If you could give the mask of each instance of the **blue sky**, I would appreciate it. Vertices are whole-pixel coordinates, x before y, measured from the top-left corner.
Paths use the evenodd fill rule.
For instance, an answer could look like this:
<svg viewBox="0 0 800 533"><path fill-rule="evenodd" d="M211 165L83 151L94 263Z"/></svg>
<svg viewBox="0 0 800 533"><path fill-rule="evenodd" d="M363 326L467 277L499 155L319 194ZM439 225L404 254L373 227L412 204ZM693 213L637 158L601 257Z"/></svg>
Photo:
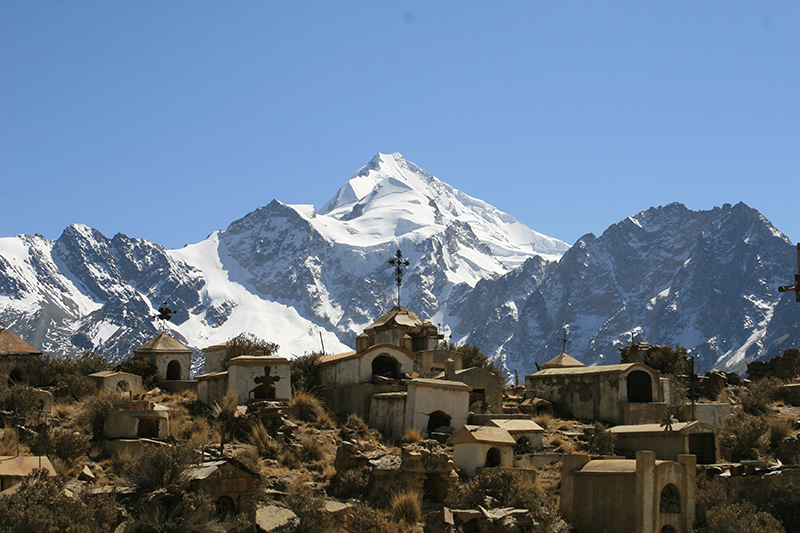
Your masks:
<svg viewBox="0 0 800 533"><path fill-rule="evenodd" d="M607 226L647 208L678 201L695 210L742 201L760 211L795 242L800 233L800 2L761 2L331 2L21 2L3 0L0 11L0 236L39 233L55 239L70 222L91 225L110 237L120 232L175 248L198 241L274 198L283 202L322 205L377 152L397 152L458 189L490 203L538 231L572 243L585 233L600 234Z"/></svg>

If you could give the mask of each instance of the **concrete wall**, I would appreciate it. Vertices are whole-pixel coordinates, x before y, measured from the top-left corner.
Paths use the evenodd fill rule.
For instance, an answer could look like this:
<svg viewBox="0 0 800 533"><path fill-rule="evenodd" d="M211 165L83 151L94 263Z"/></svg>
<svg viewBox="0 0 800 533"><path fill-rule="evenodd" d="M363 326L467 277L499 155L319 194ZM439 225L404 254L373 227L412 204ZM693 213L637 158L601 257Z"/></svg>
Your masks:
<svg viewBox="0 0 800 533"><path fill-rule="evenodd" d="M197 388L198 400L202 403L208 406L212 406L216 403L221 403L227 392L227 384L228 374L225 372L216 375L202 378L197 381Z"/></svg>
<svg viewBox="0 0 800 533"><path fill-rule="evenodd" d="M289 400L291 396L291 374L288 360L282 357L260 356L241 356L228 361L228 388L237 392L240 406L246 404L248 400L253 399L255 389L260 386L260 382L256 382L256 378L262 379L265 375L265 367L270 367L270 376L280 379L274 383L276 390L276 400Z"/></svg>
<svg viewBox="0 0 800 533"><path fill-rule="evenodd" d="M695 518L696 463L692 455L680 455L679 462L665 461L656 464L655 453L647 451L641 451L636 453L635 470L631 470L632 460L591 461L589 456L564 455L562 466L561 513L577 532L604 531L610 533L628 533L633 531L658 532L668 525L680 532L688 532ZM669 485L674 485L679 492L680 513L661 512L662 491Z"/></svg>
<svg viewBox="0 0 800 533"><path fill-rule="evenodd" d="M489 411L493 413L502 413L502 398L504 379L480 368L474 367L458 372L450 379L464 383L474 389L485 389L485 400L489 407Z"/></svg>
<svg viewBox="0 0 800 533"><path fill-rule="evenodd" d="M403 392L393 392L395 393L373 394L370 399L369 419L368 421L371 426L382 433L395 439L399 439L403 437L405 429L405 417L407 393Z"/></svg>
<svg viewBox="0 0 800 533"><path fill-rule="evenodd" d="M139 394L144 393L141 376L125 372L119 372L111 375L105 376L89 375L88 377L92 379L99 389L103 389L114 392L130 392L134 394Z"/></svg>
<svg viewBox="0 0 800 533"><path fill-rule="evenodd" d="M411 375L413 372L413 355L405 351L401 351L398 347L379 344L370 348L359 360L360 382L365 383L371 382L373 374L372 369L372 363L374 359L382 355L387 355L394 358L400 365L400 373L405 373Z"/></svg>
<svg viewBox="0 0 800 533"><path fill-rule="evenodd" d="M669 406L667 403L657 402L652 403L621 403L619 407L621 412L621 423L627 425L631 425L661 423Z"/></svg>
<svg viewBox="0 0 800 533"><path fill-rule="evenodd" d="M732 412L732 406L727 403L697 403L695 406L695 419L717 428L722 428L725 422ZM676 413L676 418L681 421L691 421L691 414L692 408L691 404L679 406Z"/></svg>
<svg viewBox="0 0 800 533"><path fill-rule="evenodd" d="M491 448L495 448L499 451L501 459L501 464L497 466L508 468L513 467L514 461L513 449L511 446L477 442L478 443L458 443L453 446L454 463L463 473L469 477L474 477L476 473L477 469L485 467L487 455Z"/></svg>
<svg viewBox="0 0 800 533"><path fill-rule="evenodd" d="M368 383L359 383L348 386L334 387L327 387L321 394L328 403L330 408L336 413L345 415L350 414L355 414L366 421L370 419L370 411L371 397L375 394L394 392L402 392L406 390L405 386L399 384L379 385Z"/></svg>
<svg viewBox="0 0 800 533"><path fill-rule="evenodd" d="M436 411L442 411L451 417L451 426L456 430L460 429L467 421L468 414L469 388L458 382L458 387L449 386L446 380L427 380L440 382L439 385L417 382L413 379L408 386L408 395L405 418L407 427L413 427L426 433L430 414Z"/></svg>
<svg viewBox="0 0 800 533"><path fill-rule="evenodd" d="M622 404L628 404L627 378L632 372L644 371L651 376L652 401L658 403L663 402L663 394L659 373L640 364L624 371L614 372L546 374L542 375L534 374L525 377L525 387L529 390L537 390L536 395L553 403L559 411L579 419L605 421L614 424L625 424L625 412ZM648 407L637 407L637 413L643 413ZM663 418L664 405L657 420Z"/></svg>
<svg viewBox="0 0 800 533"><path fill-rule="evenodd" d="M140 437L157 438L166 438L169 434L169 424L168 411L158 410L124 410L111 412L107 417L104 424L104 438L109 439L136 438ZM140 435L140 430L144 429L144 424L149 424L155 430L155 434L145 435Z"/></svg>
<svg viewBox="0 0 800 533"><path fill-rule="evenodd" d="M190 379L191 363L191 353L158 353L146 352L145 354L151 362L157 367L159 380L163 381L167 381L168 367L172 361L177 361L180 365L180 380L188 381Z"/></svg>

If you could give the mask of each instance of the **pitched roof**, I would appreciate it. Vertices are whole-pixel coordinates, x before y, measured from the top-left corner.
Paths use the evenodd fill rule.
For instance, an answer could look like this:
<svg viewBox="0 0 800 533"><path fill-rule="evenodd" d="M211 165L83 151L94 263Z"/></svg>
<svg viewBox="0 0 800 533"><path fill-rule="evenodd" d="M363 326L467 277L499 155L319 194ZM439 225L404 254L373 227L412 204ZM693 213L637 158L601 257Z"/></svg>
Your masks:
<svg viewBox="0 0 800 533"><path fill-rule="evenodd" d="M514 446L517 443L507 430L498 427L465 425L452 436L451 444L476 443L501 444Z"/></svg>
<svg viewBox="0 0 800 533"><path fill-rule="evenodd" d="M532 420L526 419L493 419L488 421L486 425L500 427L510 432L519 431L525 431L544 432L543 428Z"/></svg>
<svg viewBox="0 0 800 533"><path fill-rule="evenodd" d="M181 344L164 333L163 332L146 343L134 350L134 352L146 351L149 352L184 352L191 353L191 350Z"/></svg>
<svg viewBox="0 0 800 533"><path fill-rule="evenodd" d="M564 352L540 366L542 369L555 368L585 367L585 365L579 361Z"/></svg>
<svg viewBox="0 0 800 533"><path fill-rule="evenodd" d="M665 427L659 424L641 424L637 425L620 425L609 428L609 431L616 434L650 434L655 433L660 434L671 433L666 431ZM704 429L710 432L714 431L714 427L699 421L691 422L674 422L672 425L672 433L681 433L687 429L695 431Z"/></svg>
<svg viewBox="0 0 800 533"><path fill-rule="evenodd" d="M404 306L395 306L389 311L377 319L372 324L365 328L365 331L379 327L403 326L412 328L422 326L423 322L417 315L409 311Z"/></svg>
<svg viewBox="0 0 800 533"><path fill-rule="evenodd" d="M0 476L26 477L34 470L41 468L47 470L50 476L55 476L56 472L47 456L0 456Z"/></svg>
<svg viewBox="0 0 800 533"><path fill-rule="evenodd" d="M642 363L626 363L624 364L608 365L573 367L547 368L526 377L540 377L552 375L561 375L570 374L570 375L618 373L624 372L634 367L639 367L643 369L654 373L657 372L646 365Z"/></svg>
<svg viewBox="0 0 800 533"><path fill-rule="evenodd" d="M40 355L41 353L26 342L7 329L0 329L0 356L7 355Z"/></svg>

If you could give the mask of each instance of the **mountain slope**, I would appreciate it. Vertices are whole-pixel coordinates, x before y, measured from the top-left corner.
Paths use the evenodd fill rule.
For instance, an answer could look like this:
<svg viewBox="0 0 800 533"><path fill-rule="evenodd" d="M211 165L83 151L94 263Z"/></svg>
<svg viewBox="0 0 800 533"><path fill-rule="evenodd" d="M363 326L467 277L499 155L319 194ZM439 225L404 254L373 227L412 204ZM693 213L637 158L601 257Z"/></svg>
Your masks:
<svg viewBox="0 0 800 533"><path fill-rule="evenodd" d="M617 348L630 342L631 333L650 343L682 345L698 357L699 367L744 371L745 359L778 354L797 343L797 308L793 313L782 302L776 287L788 278L793 269L794 246L757 211L742 204L695 212L678 203L649 209L611 226L599 237L585 235L536 282L536 264L522 267L534 273L521 276L516 272L494 280L481 281L462 303L458 333L469 335L468 339L504 360L507 366L528 372L559 353L563 345L557 340L566 324L570 333L569 353L588 364L596 362L610 364L620 361ZM490 294L508 298L504 301L495 298L494 305L504 313L478 306Z"/></svg>

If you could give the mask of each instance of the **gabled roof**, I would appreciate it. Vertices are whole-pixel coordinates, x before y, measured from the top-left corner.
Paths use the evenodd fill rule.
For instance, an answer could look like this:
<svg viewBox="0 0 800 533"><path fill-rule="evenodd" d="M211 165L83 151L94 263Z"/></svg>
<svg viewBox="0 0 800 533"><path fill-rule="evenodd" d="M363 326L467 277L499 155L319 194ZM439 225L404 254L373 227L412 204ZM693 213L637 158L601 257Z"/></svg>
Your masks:
<svg viewBox="0 0 800 533"><path fill-rule="evenodd" d="M517 443L507 430L497 427L463 425L452 437L450 442L453 444L478 443L508 445L513 446Z"/></svg>
<svg viewBox="0 0 800 533"><path fill-rule="evenodd" d="M191 350L181 344L164 333L162 333L141 346L134 350L134 352L143 352L182 352L191 353Z"/></svg>
<svg viewBox="0 0 800 533"><path fill-rule="evenodd" d="M190 480L202 480L207 478L216 472L227 464L229 464L244 472L253 476L257 476L260 475L252 470L240 461L234 458L225 458L217 460L204 462L198 465L193 465L187 469L187 475Z"/></svg>
<svg viewBox="0 0 800 533"><path fill-rule="evenodd" d="M26 342L7 329L0 329L0 356L23 355L41 355L41 353Z"/></svg>
<svg viewBox="0 0 800 533"><path fill-rule="evenodd" d="M564 368L581 367L585 367L585 365L571 356L564 352L540 366L542 369L555 368Z"/></svg>
<svg viewBox="0 0 800 533"><path fill-rule="evenodd" d="M544 432L544 429L532 420L526 419L492 419L487 422L486 425L500 427L510 432L518 431L533 432Z"/></svg>
<svg viewBox="0 0 800 533"><path fill-rule="evenodd" d="M56 473L48 457L44 456L0 456L0 477L12 476L15 477L26 477L34 470L41 468L46 470L50 476L55 476Z"/></svg>

